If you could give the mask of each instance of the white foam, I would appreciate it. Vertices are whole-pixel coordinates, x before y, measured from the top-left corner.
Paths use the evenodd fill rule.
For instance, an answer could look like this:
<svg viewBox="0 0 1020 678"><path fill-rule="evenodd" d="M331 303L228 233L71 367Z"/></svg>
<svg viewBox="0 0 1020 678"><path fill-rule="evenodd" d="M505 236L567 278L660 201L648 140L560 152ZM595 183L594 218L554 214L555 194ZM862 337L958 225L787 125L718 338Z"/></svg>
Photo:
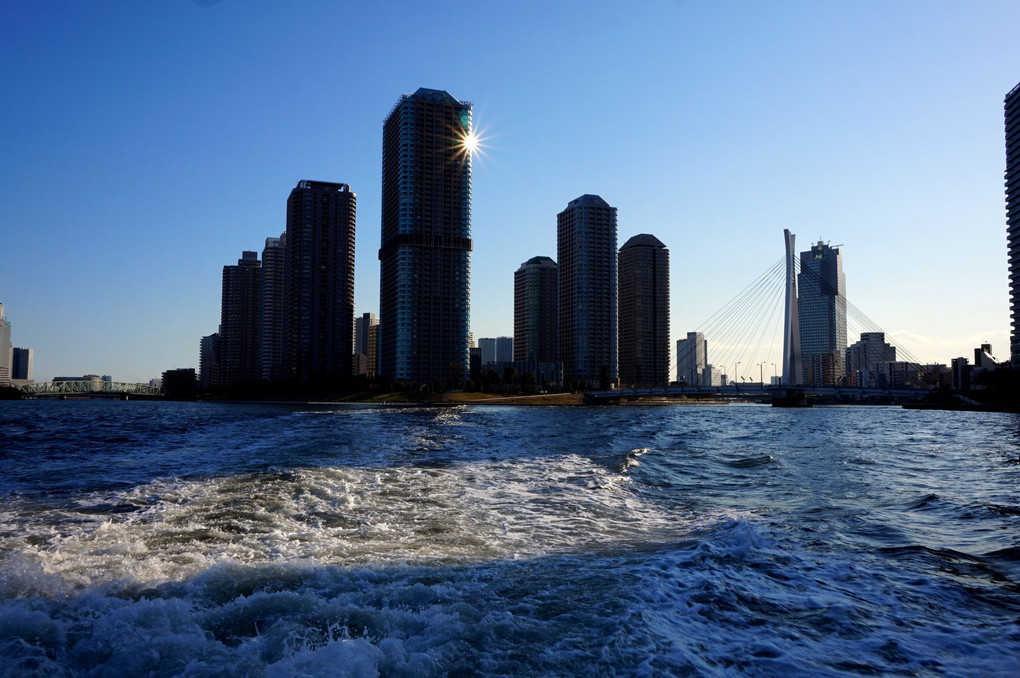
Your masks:
<svg viewBox="0 0 1020 678"><path fill-rule="evenodd" d="M126 492L98 493L79 503L84 506L131 504L147 508L109 515L55 508L4 518L19 536L11 548L70 586L78 588L121 579L138 583L184 579L221 562L256 563L307 559L320 564L450 563L533 557L647 540L656 531L676 534L678 522L632 492L630 479L578 455L564 457L466 463L440 467L346 468L310 468L278 474L253 474L194 481L157 481Z"/></svg>

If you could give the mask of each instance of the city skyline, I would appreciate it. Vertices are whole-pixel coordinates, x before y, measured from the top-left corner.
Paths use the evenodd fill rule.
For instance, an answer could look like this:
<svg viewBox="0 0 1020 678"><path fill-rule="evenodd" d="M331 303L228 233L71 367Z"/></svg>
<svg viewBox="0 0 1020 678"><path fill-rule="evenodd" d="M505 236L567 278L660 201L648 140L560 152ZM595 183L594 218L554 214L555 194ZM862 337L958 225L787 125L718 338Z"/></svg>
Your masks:
<svg viewBox="0 0 1020 678"><path fill-rule="evenodd" d="M555 215L569 198L589 192L606 196L619 209L620 239L650 231L674 245L670 339L694 329L780 254L779 234L786 226L809 242L820 236L845 246L850 299L921 360L944 363L991 342L1000 361L1008 358L1009 324L1003 180L1002 98L1020 79L1010 33L1020 9L995 2L960 8L947 3L791 5L733 9L662 3L636 12L608 4L550 8L542 23L515 9L481 8L467 16L456 5L293 13L224 2L212 6L8 8L12 36L0 50L10 69L3 71L3 212L9 258L0 269L0 292L20 346L33 346L37 381L63 374L100 373L143 382L172 367L198 367L195 340L217 329L221 266L285 227L281 195L301 177L347 180L358 194L362 226L357 251L355 313L379 312L377 246L381 120L397 96L421 86L441 88L472 101L487 147L474 168L471 330L476 337L513 334L513 292L506 279L520 262L555 249ZM424 49L438 27L470 37L469 56ZM320 72L297 68L306 60L337 64L336 88L325 93ZM560 40L555 27L567 21L584 30ZM546 45L536 57L519 54L525 40ZM63 189L60 201L47 196L54 183ZM696 295L679 293L709 279ZM157 313L181 305L187 313ZM343 41L330 28L343 23Z"/></svg>

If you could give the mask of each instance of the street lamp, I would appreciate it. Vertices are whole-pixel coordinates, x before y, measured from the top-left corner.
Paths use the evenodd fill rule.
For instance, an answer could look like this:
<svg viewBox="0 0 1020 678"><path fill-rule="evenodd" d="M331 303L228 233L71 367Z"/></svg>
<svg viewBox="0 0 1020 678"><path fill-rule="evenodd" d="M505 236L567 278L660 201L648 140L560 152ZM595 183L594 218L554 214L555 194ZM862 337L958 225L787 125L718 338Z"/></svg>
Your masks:
<svg viewBox="0 0 1020 678"><path fill-rule="evenodd" d="M738 360L736 363L735 361L734 378L734 382L735 386L737 385L738 371L739 366L740 362Z"/></svg>

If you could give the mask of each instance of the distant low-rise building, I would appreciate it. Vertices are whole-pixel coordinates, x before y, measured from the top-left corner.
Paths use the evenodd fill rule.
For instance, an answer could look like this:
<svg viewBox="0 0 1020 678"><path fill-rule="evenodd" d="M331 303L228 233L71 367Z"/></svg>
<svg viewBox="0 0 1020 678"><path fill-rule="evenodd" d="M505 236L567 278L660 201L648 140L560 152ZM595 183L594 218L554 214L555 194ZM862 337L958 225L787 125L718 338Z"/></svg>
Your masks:
<svg viewBox="0 0 1020 678"><path fill-rule="evenodd" d="M897 361L881 362L876 368L880 388L906 389L911 388L923 388L927 385L924 371L921 365L917 363Z"/></svg>
<svg viewBox="0 0 1020 678"><path fill-rule="evenodd" d="M32 383L33 377L34 349L26 348L14 347L12 351L12 368L11 377L13 381L24 383Z"/></svg>
<svg viewBox="0 0 1020 678"><path fill-rule="evenodd" d="M513 337L502 336L493 338L478 338L478 344L481 354L481 362L483 371L490 369L488 365L495 363L508 363L513 361Z"/></svg>
<svg viewBox="0 0 1020 678"><path fill-rule="evenodd" d="M688 332L686 338L677 340L677 372L676 379L678 383L697 386L704 385L721 385L711 383L711 376L707 382L702 378L707 365L707 342L702 332Z"/></svg>
<svg viewBox="0 0 1020 678"><path fill-rule="evenodd" d="M990 384L992 374L998 367L998 363L992 354L992 348L990 344L982 344L981 346L974 349L974 364L969 367L969 373L970 389L975 390L982 390L988 388Z"/></svg>
<svg viewBox="0 0 1020 678"><path fill-rule="evenodd" d="M878 366L884 363L892 363L896 361L896 348L885 342L884 332L865 332L860 334L860 340L845 348L845 361L847 380L848 385L861 388L880 388Z"/></svg>
<svg viewBox="0 0 1020 678"><path fill-rule="evenodd" d="M195 397L197 392L198 384L194 368L177 369L169 370L162 373L162 388L166 397L173 399L191 399Z"/></svg>
<svg viewBox="0 0 1020 678"><path fill-rule="evenodd" d="M525 375L530 374L534 376L538 387L545 389L559 389L563 384L562 370L562 364L558 362L520 361L500 361L487 363L483 366L482 373L483 379L489 371L494 371L502 379L509 369L513 370L519 379Z"/></svg>
<svg viewBox="0 0 1020 678"><path fill-rule="evenodd" d="M721 386L726 385L727 375L719 371L711 364L706 364L702 370L700 383L690 385L697 385L709 387Z"/></svg>
<svg viewBox="0 0 1020 678"><path fill-rule="evenodd" d="M964 357L959 357L951 360L952 380L952 388L957 391L969 391L971 387L970 374L970 367L968 359Z"/></svg>

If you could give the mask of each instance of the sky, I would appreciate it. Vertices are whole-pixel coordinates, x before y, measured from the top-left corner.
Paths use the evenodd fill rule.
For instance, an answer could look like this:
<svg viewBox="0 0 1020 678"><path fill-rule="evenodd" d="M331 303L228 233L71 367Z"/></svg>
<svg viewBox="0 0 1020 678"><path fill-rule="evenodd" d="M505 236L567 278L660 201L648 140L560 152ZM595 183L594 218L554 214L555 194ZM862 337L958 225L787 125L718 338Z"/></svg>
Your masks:
<svg viewBox="0 0 1020 678"><path fill-rule="evenodd" d="M653 0L638 2L304 2L169 0L155 4L130 1L6 3L0 9L0 291L15 346L35 348L35 379L106 373L118 381L147 381L168 369L198 366L199 339L218 330L222 267L284 231L286 196L303 179L346 182L357 195L356 313L378 312L382 122L401 95L429 86L473 103L475 125L486 141L473 166L471 324L474 337L513 335L513 271L536 254L556 257L556 214L580 194L597 193L618 209L618 244L639 233L654 233L671 251L671 339L698 329L784 254L783 228L797 234L800 250L819 240L841 246L848 300L922 361L946 363L988 342L999 359L1009 359L1009 312L1004 197L1003 97L1020 79L1020 2L911 0L796 2Z"/></svg>

